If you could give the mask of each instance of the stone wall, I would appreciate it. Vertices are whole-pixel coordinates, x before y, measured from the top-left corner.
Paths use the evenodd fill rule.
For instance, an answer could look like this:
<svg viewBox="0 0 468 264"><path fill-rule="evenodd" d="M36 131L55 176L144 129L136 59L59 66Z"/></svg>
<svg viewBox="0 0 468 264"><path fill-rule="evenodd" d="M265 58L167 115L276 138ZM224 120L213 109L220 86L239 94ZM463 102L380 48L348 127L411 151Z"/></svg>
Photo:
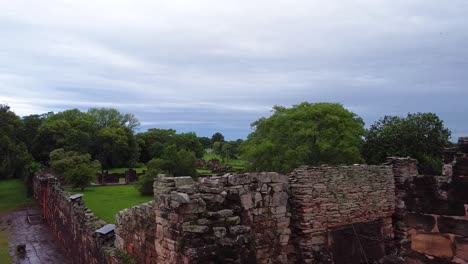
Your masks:
<svg viewBox="0 0 468 264"><path fill-rule="evenodd" d="M143 221L135 221L136 225L129 229L129 219L134 219L136 215L140 215L142 219L146 219L147 215L135 208L119 213L116 231L117 237L117 246L133 255L143 263L287 263L287 246L290 234L287 207L288 196L287 191L287 176L274 173L249 173L243 174L201 178L196 182L190 177L172 177L158 176L154 183L155 199L154 204L149 205L154 211L155 223L154 221L155 237L145 235L145 228L138 227ZM140 255L143 250L146 255Z"/></svg>
<svg viewBox="0 0 468 264"><path fill-rule="evenodd" d="M108 225L102 220L97 217L86 207L81 199L81 195L73 195L62 190L56 178L50 175L41 175L34 178L33 187L34 196L37 200L41 209L42 216L50 227L52 232L63 247L70 262L74 264L100 264L104 263L113 264L121 263L121 257L114 245L114 234L112 225Z"/></svg>
<svg viewBox="0 0 468 264"><path fill-rule="evenodd" d="M394 199L395 195L393 174L390 166L378 166L356 165L352 166L331 167L325 166L317 167L303 166L293 171L289 176L290 188L291 223L292 235L290 261L298 263L333 263L331 251L333 244L331 233L337 229L355 224L362 224L380 220L382 230L378 230L379 235L385 239L392 239L393 235L391 217L394 211Z"/></svg>
<svg viewBox="0 0 468 264"><path fill-rule="evenodd" d="M460 140L459 148L451 149L444 159L446 163L444 167L444 176L417 175L417 161L412 159L392 159L396 182L396 191L397 195L396 212L394 217L396 230L395 235L398 241L402 244L401 253L407 256L407 261L413 263L468 263L468 161L466 157L468 152L463 145L464 141Z"/></svg>

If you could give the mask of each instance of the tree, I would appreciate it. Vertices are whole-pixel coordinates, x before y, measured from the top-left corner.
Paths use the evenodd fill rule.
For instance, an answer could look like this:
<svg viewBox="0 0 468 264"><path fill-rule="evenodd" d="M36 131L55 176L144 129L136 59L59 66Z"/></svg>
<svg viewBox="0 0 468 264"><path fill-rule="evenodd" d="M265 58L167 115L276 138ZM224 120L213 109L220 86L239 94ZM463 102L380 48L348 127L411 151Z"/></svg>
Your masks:
<svg viewBox="0 0 468 264"><path fill-rule="evenodd" d="M104 169L109 169L115 167L131 167L138 161L139 149L133 133L129 128L123 127L117 128L103 128L98 131L96 137L95 156L101 163Z"/></svg>
<svg viewBox="0 0 468 264"><path fill-rule="evenodd" d="M156 177L160 172L160 163L157 159L153 159L148 162L147 166L147 170L145 174L139 177L138 183L136 185L137 190L139 191L141 195L148 195L153 194L153 189L154 177Z"/></svg>
<svg viewBox="0 0 468 264"><path fill-rule="evenodd" d="M143 162L147 162L153 158L157 158L162 156L165 148L170 145L175 145L177 151L184 149L193 152L197 158L202 158L205 151L203 146L200 142L195 133L185 133L177 134L176 130L170 129L151 129L146 132L137 134L136 136L140 149L140 160Z"/></svg>
<svg viewBox="0 0 468 264"><path fill-rule="evenodd" d="M300 165L339 164L349 164L361 162L360 149L363 142L362 138L365 132L363 120L353 113L344 108L341 104L333 103L310 103L304 102L289 108L274 106L272 115L268 118L261 118L252 124L253 131L241 146L242 157L249 162L251 169L259 171L269 171L288 172Z"/></svg>
<svg viewBox="0 0 468 264"><path fill-rule="evenodd" d="M111 108L91 108L87 112L96 118L96 122L99 128L115 128L126 127L133 131L136 128L141 125L136 117L132 114L124 114L120 113L117 109Z"/></svg>
<svg viewBox="0 0 468 264"><path fill-rule="evenodd" d="M20 178L28 175L29 171L29 167L32 163L32 159L29 153L26 145L22 141L21 134L24 128L24 124L20 118L15 113L10 110L9 106L0 104L0 178Z"/></svg>
<svg viewBox="0 0 468 264"><path fill-rule="evenodd" d="M50 163L51 167L55 172L64 177L66 183L72 185L73 189L78 187L83 190L94 179L97 172L101 169L101 164L97 161L91 161L91 154L84 154L74 151L66 151L63 149L56 149L50 153Z"/></svg>
<svg viewBox="0 0 468 264"><path fill-rule="evenodd" d="M162 154L160 158L155 158L150 161L151 164L160 171L174 176L195 176L197 175L195 162L196 158L194 153L185 149L177 150L177 147L173 144L172 144L165 147Z"/></svg>
<svg viewBox="0 0 468 264"><path fill-rule="evenodd" d="M442 156L444 148L450 144L449 140L451 133L444 125L435 113L419 113L413 114L409 113L406 118L395 116L386 116L373 124L369 129L366 136L366 141L363 147L363 156L368 163L373 164L384 162L388 156L400 156L404 157L409 156L415 158L419 161L419 169L421 173L432 174L437 175L441 174L442 164Z"/></svg>
<svg viewBox="0 0 468 264"><path fill-rule="evenodd" d="M213 134L211 140L211 144L214 144L216 142L223 142L225 141L224 136L219 132L217 132Z"/></svg>
<svg viewBox="0 0 468 264"><path fill-rule="evenodd" d="M198 137L198 139L200 143L205 149L210 148L211 148L212 142L211 144L211 139L207 137Z"/></svg>

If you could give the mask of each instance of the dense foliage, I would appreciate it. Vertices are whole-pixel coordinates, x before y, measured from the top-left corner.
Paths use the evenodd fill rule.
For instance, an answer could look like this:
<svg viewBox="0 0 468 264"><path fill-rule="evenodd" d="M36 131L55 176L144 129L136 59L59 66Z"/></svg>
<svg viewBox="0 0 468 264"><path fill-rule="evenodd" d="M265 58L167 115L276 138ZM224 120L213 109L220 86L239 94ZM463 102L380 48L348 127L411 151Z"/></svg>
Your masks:
<svg viewBox="0 0 468 264"><path fill-rule="evenodd" d="M156 157L161 157L165 149L172 145L174 145L177 151L186 150L194 153L196 158L202 158L205 150L195 133L185 133L177 134L176 130L170 129L150 129L146 132L137 134L136 136L139 146L141 155L140 156L140 161L146 163L152 159Z"/></svg>
<svg viewBox="0 0 468 264"><path fill-rule="evenodd" d="M418 113L414 114L408 114L406 118L395 116L386 116L372 125L369 129L366 138L366 142L363 147L363 156L367 162L372 164L384 162L387 156L409 156L415 158L419 161L419 168L421 173L432 174L437 175L441 174L442 164L442 156L444 148L448 145L451 132L444 126L442 121L434 113Z"/></svg>
<svg viewBox="0 0 468 264"><path fill-rule="evenodd" d="M0 105L0 179L27 176L30 167L32 163L32 159L28 151L26 144L24 143L25 135L21 133L25 130L24 124L18 116L10 110L8 106L4 105Z"/></svg>
<svg viewBox="0 0 468 264"><path fill-rule="evenodd" d="M361 118L344 108L341 104L331 103L309 103L305 102L290 108L278 106L273 107L273 114L268 118L260 118L251 125L255 130L241 146L244 158L251 164L251 169L259 171L269 171L288 172L300 165L305 164L315 165L322 164L349 164L361 161L360 148L363 142L362 138L365 132L364 123Z"/></svg>
<svg viewBox="0 0 468 264"><path fill-rule="evenodd" d="M63 149L56 149L50 153L50 164L52 169L57 173L64 176L66 183L71 185L75 188L80 187L78 188L84 189L94 178L96 174L101 168L99 161L91 161L91 156L88 154L82 154L75 151L66 151Z"/></svg>

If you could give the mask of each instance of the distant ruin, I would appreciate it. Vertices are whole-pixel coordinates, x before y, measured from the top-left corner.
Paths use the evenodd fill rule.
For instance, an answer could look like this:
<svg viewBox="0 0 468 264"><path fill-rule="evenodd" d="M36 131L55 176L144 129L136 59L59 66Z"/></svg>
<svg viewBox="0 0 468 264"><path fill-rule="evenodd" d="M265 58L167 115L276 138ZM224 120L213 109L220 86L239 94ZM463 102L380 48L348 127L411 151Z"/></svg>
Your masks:
<svg viewBox="0 0 468 264"><path fill-rule="evenodd" d="M158 176L154 183L154 201L123 210L118 214L115 226L104 223L85 207L79 196L72 197L60 189L53 176L37 176L34 182L34 191L47 221L58 239L65 247L73 263L129 263L131 257L138 263L309 263L332 264L388 263L468 263L468 138L460 138L458 147L448 150L444 158L444 176L418 175L417 161L410 158L389 158L386 164L375 166L371 165L299 167L287 176L272 172L260 173L227 174L222 176L200 178L196 181L189 177L172 177Z"/></svg>

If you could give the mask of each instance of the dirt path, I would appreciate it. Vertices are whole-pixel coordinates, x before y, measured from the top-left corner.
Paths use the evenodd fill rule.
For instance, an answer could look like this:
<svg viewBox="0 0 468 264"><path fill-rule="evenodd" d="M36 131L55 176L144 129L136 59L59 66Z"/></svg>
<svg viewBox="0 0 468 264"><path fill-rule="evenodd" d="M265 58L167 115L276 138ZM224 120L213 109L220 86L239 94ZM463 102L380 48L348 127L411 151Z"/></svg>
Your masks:
<svg viewBox="0 0 468 264"><path fill-rule="evenodd" d="M30 225L26 219L28 214L27 210L22 210L1 215L0 220L8 233L9 237L9 251L14 263L17 264L53 264L57 263L64 264L69 263L63 253L63 251L60 246L56 241L49 228L45 223ZM19 245L26 245L24 255L22 256L16 253L17 247Z"/></svg>

